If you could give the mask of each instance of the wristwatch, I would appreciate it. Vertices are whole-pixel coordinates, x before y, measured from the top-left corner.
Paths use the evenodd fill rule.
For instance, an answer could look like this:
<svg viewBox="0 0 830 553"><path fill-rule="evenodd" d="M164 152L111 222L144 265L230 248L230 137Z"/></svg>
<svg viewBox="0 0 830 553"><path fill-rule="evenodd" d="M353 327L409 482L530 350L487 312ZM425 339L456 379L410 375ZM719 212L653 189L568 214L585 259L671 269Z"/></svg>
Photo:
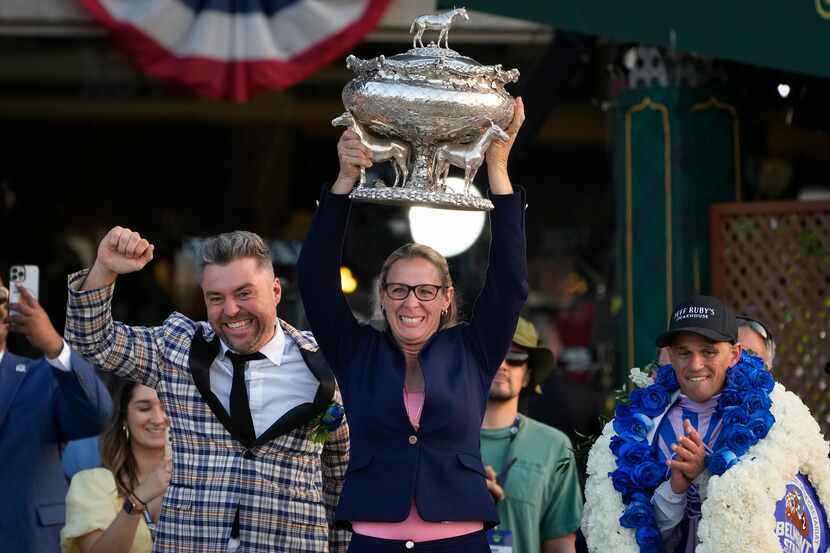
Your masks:
<svg viewBox="0 0 830 553"><path fill-rule="evenodd" d="M140 514L144 511L144 507L137 501L133 500L131 495L126 497L122 507L122 509L126 514L131 515L136 514Z"/></svg>

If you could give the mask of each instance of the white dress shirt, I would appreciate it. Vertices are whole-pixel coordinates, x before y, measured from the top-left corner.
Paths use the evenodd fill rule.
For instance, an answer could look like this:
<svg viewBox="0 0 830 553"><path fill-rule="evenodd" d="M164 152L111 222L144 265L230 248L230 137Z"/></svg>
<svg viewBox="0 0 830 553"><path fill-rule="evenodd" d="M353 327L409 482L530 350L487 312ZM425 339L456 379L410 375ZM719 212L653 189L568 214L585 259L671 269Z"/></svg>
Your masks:
<svg viewBox="0 0 830 553"><path fill-rule="evenodd" d="M66 372L71 371L71 350L64 339L62 349L58 357L52 359L47 357L46 359L49 364L58 369ZM5 350L0 350L0 364L5 354Z"/></svg>
<svg viewBox="0 0 830 553"><path fill-rule="evenodd" d="M245 371L245 379L251 415L257 437L264 433L270 426L290 410L299 405L313 402L320 383L307 366L296 343L286 336L281 326L277 324L273 338L259 350L266 358L249 361ZM230 397L233 375L233 364L226 354L231 349L220 339L221 350L210 366L210 388L227 412L230 413Z"/></svg>

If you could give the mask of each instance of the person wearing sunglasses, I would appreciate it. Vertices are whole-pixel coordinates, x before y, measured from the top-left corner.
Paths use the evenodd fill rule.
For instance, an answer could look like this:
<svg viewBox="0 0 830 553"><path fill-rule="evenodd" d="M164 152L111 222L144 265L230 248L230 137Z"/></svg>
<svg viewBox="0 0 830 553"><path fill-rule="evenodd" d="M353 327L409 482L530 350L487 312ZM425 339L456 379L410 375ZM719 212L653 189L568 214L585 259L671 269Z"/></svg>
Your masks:
<svg viewBox="0 0 830 553"><path fill-rule="evenodd" d="M772 371L775 354L776 344L772 334L766 325L758 320L745 316L737 316L736 318L738 325L738 340L744 348L759 356L764 362L767 369Z"/></svg>
<svg viewBox="0 0 830 553"><path fill-rule="evenodd" d="M364 553L401 551L490 553L484 530L498 523L497 511L489 494L479 448L479 434L491 382L507 352L520 310L528 294L523 214L525 203L523 192L513 190L507 171L507 157L525 116L520 100L508 130L509 141L492 144L486 155L492 210L490 259L483 288L475 304L469 322L457 322L457 299L446 259L428 246L408 243L391 254L381 268L379 292L385 329L359 324L342 294L339 267L350 204L348 197L362 170L371 165L371 155L355 133L346 130L337 145L341 171L330 191L324 192L298 262L298 281L309 324L336 375L351 428L350 460L335 519L354 531L349 551Z"/></svg>
<svg viewBox="0 0 830 553"><path fill-rule="evenodd" d="M488 474L488 486L496 501L501 524L488 535L491 545L511 546L514 552L576 553L576 534L582 515L582 498L572 444L568 436L559 430L519 413L520 397L540 392L539 385L547 379L554 367L554 357L551 351L541 343L535 325L520 317L510 348L491 385L481 436L481 450Z"/></svg>

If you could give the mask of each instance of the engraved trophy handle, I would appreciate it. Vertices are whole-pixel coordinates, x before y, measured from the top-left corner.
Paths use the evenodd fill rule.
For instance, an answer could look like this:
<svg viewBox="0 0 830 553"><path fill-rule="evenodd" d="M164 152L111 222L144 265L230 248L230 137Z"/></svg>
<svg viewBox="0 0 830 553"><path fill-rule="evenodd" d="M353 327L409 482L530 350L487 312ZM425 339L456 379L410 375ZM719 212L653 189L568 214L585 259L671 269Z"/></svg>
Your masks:
<svg viewBox="0 0 830 553"><path fill-rule="evenodd" d="M409 172L408 168L409 164L410 150L409 146L401 141L380 137L372 134L354 118L351 112L347 111L331 121L333 126L343 126L351 128L358 136L363 144L367 147L372 155L372 162L378 162L391 161L395 172L393 187L403 186L408 178ZM361 168L360 187L366 186L365 168ZM383 182L379 180L374 183L377 187L377 182Z"/></svg>

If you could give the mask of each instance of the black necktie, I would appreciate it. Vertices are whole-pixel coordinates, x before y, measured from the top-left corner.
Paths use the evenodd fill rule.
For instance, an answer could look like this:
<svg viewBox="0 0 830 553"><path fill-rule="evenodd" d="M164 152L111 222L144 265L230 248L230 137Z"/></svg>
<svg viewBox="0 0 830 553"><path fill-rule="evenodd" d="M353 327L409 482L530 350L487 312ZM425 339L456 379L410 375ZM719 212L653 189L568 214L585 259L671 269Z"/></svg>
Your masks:
<svg viewBox="0 0 830 553"><path fill-rule="evenodd" d="M233 366L233 377L230 398L230 414L233 427L238 438L247 448L254 443L256 436L251 414L245 380L245 366L248 361L266 358L263 354L258 352L250 354L238 354L228 350L227 355Z"/></svg>

